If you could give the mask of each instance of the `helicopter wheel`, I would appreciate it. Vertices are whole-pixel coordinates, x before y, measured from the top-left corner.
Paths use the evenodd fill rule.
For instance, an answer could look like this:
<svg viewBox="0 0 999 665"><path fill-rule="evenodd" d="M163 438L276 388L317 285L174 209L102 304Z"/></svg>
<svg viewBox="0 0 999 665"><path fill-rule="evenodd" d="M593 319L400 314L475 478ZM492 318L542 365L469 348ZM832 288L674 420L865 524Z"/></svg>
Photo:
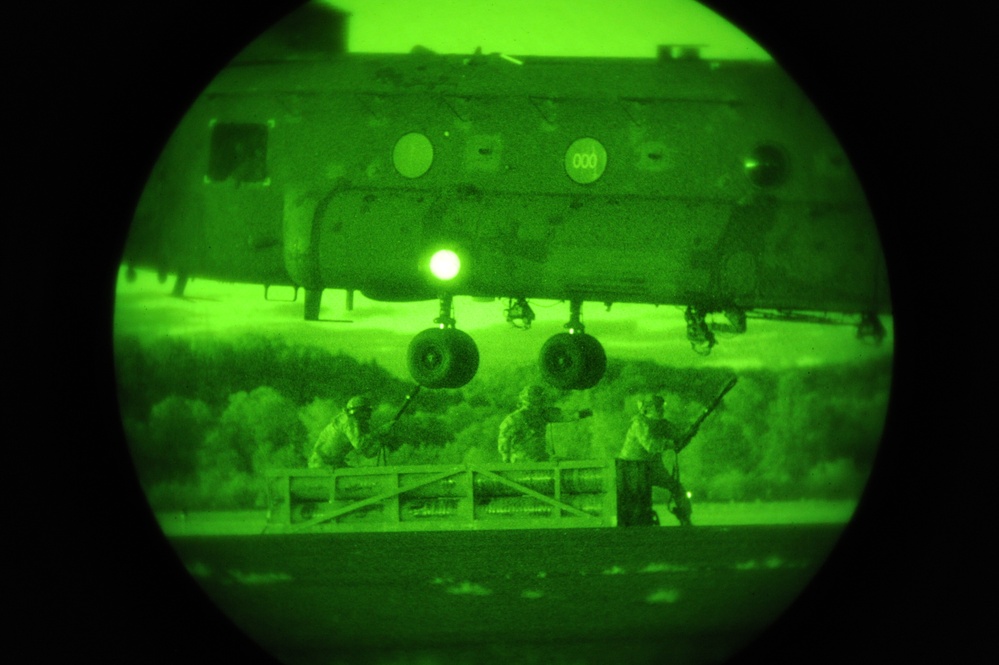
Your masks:
<svg viewBox="0 0 999 665"><path fill-rule="evenodd" d="M542 348L539 359L540 370L545 381L558 389L587 389L593 387L602 377L606 369L606 355L602 346L596 338L582 333L559 333L548 339Z"/></svg>
<svg viewBox="0 0 999 665"><path fill-rule="evenodd" d="M413 379L422 386L433 389L438 388L458 388L464 386L475 376L479 363L479 353L474 340L465 332L451 328L431 328L418 333L409 344L408 353L408 368Z"/></svg>

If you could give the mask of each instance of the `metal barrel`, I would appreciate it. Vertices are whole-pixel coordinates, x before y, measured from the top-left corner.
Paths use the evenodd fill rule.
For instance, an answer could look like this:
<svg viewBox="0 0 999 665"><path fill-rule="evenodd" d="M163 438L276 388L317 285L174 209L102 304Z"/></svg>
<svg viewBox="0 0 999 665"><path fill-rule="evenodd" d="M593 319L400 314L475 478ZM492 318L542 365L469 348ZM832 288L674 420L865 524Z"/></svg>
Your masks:
<svg viewBox="0 0 999 665"><path fill-rule="evenodd" d="M530 497L496 497L475 506L475 515L476 519L499 518L525 518L554 517L560 509L552 504ZM562 496L561 503L565 503L596 517L602 516L604 508L604 502L601 496L591 494ZM571 514L562 512L565 517Z"/></svg>
<svg viewBox="0 0 999 665"><path fill-rule="evenodd" d="M420 484L435 474L429 473L412 473L398 476L398 486L394 475L386 474L375 474L363 476L341 476L336 478L335 500L361 500L384 493L400 490L404 497L420 498L437 497L467 497L470 493L470 488L463 475L452 476L431 483ZM406 486L417 486L407 491Z"/></svg>
<svg viewBox="0 0 999 665"><path fill-rule="evenodd" d="M461 512L463 501L458 498L431 498L407 501L400 504L400 512L399 517L401 521L443 519L454 518Z"/></svg>
<svg viewBox="0 0 999 665"><path fill-rule="evenodd" d="M539 469L537 470L526 470L498 471L497 474L516 484L537 492L548 495L554 495L554 469ZM476 497L519 496L522 492L492 477L476 473L474 481Z"/></svg>
<svg viewBox="0 0 999 665"><path fill-rule="evenodd" d="M552 469L529 470L523 471L500 471L496 473L517 484L546 495L552 496L554 492L556 473L561 473L560 480L561 491L569 494L600 493L605 491L605 471L600 468L577 468L560 470ZM516 496L522 493L518 490L491 477L478 474L475 479L476 496Z"/></svg>
<svg viewBox="0 0 999 665"><path fill-rule="evenodd" d="M400 477L400 487L404 488L413 485L420 485L410 490L404 490L403 497L408 498L453 497L470 497L471 489L466 474L456 474L431 483L419 484L436 474L427 473L425 474L408 474Z"/></svg>
<svg viewBox="0 0 999 665"><path fill-rule="evenodd" d="M561 480L561 491L567 493L578 494L601 493L607 491L607 475L603 468L578 468L576 469L566 469L562 471Z"/></svg>
<svg viewBox="0 0 999 665"><path fill-rule="evenodd" d="M290 512L290 523L295 524L330 515L350 505L350 501L345 502L337 501L332 502L326 501L304 501L293 505ZM360 520L371 521L380 521L386 519L386 504L377 503L356 509L335 518L335 522L355 522Z"/></svg>
<svg viewBox="0 0 999 665"><path fill-rule="evenodd" d="M367 475L336 476L335 481L334 499L340 501L361 500L394 489L395 485L395 477L384 474Z"/></svg>
<svg viewBox="0 0 999 665"><path fill-rule="evenodd" d="M328 501L331 497L331 493L333 486L332 477L308 477L310 476L298 477L293 476L290 478L289 493L293 502L300 501Z"/></svg>

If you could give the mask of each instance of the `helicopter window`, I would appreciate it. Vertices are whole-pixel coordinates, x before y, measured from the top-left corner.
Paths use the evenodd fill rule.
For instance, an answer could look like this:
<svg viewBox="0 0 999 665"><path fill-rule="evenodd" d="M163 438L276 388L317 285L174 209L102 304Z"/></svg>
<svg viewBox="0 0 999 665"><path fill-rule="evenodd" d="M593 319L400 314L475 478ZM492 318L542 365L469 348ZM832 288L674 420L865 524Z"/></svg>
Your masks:
<svg viewBox="0 0 999 665"><path fill-rule="evenodd" d="M267 180L267 167L266 163L268 128L266 124L238 123L217 123L212 126L208 172L208 177L211 181L220 182L231 179L237 182L262 182Z"/></svg>
<svg viewBox="0 0 999 665"><path fill-rule="evenodd" d="M573 142L566 151L565 158L565 168L567 173L572 180L581 184L589 184L600 178L604 171L607 163L607 152L603 145L594 138L582 138Z"/></svg>
<svg viewBox="0 0 999 665"><path fill-rule="evenodd" d="M429 170L434 158L434 148L428 137L422 134L413 132L402 136L396 143L393 153L393 163L398 172L406 178L416 178L422 176Z"/></svg>
<svg viewBox="0 0 999 665"><path fill-rule="evenodd" d="M788 160L785 151L777 145L771 144L762 144L755 147L743 161L744 170L751 182L760 187L773 187L781 184L786 181L788 174Z"/></svg>

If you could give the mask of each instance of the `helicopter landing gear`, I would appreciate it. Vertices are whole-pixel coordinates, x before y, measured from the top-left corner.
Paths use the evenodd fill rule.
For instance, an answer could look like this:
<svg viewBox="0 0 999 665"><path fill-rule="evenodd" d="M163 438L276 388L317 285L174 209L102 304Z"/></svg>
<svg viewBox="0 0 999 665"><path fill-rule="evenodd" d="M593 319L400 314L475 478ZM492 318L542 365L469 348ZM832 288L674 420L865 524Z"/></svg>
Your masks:
<svg viewBox="0 0 999 665"><path fill-rule="evenodd" d="M569 332L556 334L547 340L540 351L539 364L542 376L547 383L559 389L587 389L593 387L602 377L606 369L606 353L597 339L585 333L584 327L580 320L581 301L570 301L570 320L565 326Z"/></svg>
<svg viewBox="0 0 999 665"><path fill-rule="evenodd" d="M710 354L712 348L716 343L716 338L710 327L706 322L705 317L706 313L703 309L693 306L688 306L685 312L685 317L687 334L687 338L691 345L691 348L699 355L706 356Z"/></svg>
<svg viewBox="0 0 999 665"><path fill-rule="evenodd" d="M464 386L474 377L479 365L479 352L473 339L466 332L454 328L455 322L452 316L452 298L448 293L440 296L440 315L435 321L439 327L426 329L415 336L411 341L408 348L407 361L409 371L414 380L422 386L433 389L440 388L458 388Z"/></svg>

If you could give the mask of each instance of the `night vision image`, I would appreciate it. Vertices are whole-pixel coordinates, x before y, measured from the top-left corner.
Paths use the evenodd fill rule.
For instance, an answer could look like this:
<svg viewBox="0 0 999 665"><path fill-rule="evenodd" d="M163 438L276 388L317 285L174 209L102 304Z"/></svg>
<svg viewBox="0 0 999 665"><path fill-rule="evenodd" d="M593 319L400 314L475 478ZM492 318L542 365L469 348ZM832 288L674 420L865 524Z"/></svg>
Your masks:
<svg viewBox="0 0 999 665"><path fill-rule="evenodd" d="M194 101L152 167L125 243L115 294L114 345L122 424L140 486L171 550L206 598L263 653L286 665L330 663L721 663L737 656L790 608L821 569L861 504L886 422L893 364L893 312L878 228L847 154L810 99L761 46L726 19L692 0L424 2L344 0L305 4L239 52Z"/></svg>

